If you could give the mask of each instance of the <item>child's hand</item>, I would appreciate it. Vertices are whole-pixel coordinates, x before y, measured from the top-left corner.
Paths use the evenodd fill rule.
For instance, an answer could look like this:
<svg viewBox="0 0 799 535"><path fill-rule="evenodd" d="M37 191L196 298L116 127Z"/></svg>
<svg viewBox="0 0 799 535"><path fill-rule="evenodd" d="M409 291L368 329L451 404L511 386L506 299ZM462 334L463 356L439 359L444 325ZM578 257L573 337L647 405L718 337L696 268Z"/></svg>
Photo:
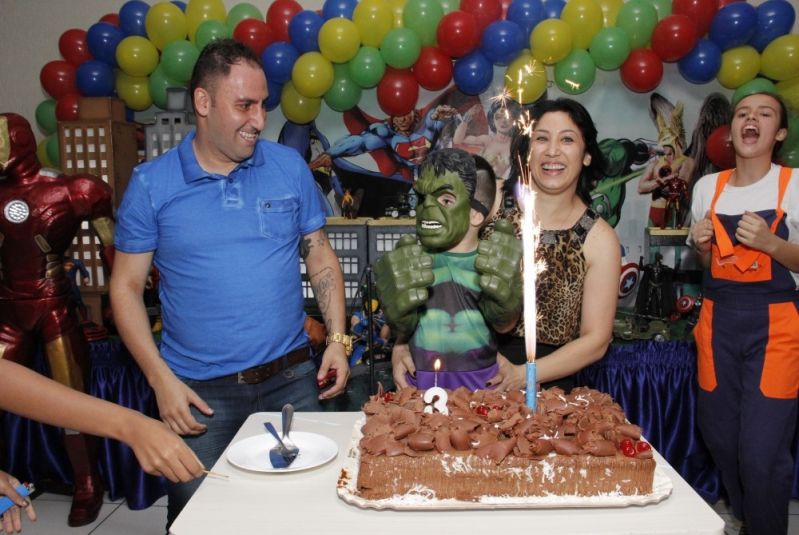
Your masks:
<svg viewBox="0 0 799 535"><path fill-rule="evenodd" d="M701 253L706 253L710 251L712 239L714 235L714 228L710 216L710 212L707 211L704 218L696 222L691 228L691 236L696 250Z"/></svg>
<svg viewBox="0 0 799 535"><path fill-rule="evenodd" d="M774 248L776 236L771 231L765 220L760 216L753 212L746 211L738 223L735 236L739 242L752 248L771 254Z"/></svg>

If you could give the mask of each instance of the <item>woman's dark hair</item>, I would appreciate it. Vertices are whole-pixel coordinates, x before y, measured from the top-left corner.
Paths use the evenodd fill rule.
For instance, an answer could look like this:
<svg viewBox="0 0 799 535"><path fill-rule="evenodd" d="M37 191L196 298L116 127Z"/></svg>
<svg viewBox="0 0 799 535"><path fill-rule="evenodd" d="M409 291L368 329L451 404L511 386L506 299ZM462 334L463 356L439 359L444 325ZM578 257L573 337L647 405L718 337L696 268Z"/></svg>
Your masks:
<svg viewBox="0 0 799 535"><path fill-rule="evenodd" d="M576 193L585 204L591 206L591 197L590 193L596 183L604 177L607 165L605 156L600 149L597 139L597 129L588 111L577 101L567 98L560 98L553 100L540 100L533 105L529 112L528 121L537 121L547 113L560 112L566 113L579 129L586 147L586 153L590 155L591 161L588 166L583 166L577 186ZM530 132L523 129L517 129L511 143L510 153L511 159L511 166L509 178L505 183L506 193L513 193L517 182L522 173L522 167L527 165L530 146Z"/></svg>
<svg viewBox="0 0 799 535"><path fill-rule="evenodd" d="M788 130L789 122L788 115L788 111L785 103L781 96L775 93L768 91L758 91L746 95L741 98L734 104L732 113L730 119L730 125L732 124L738 104L747 97L755 95L765 95L775 100L778 104L780 116L780 120L778 129L784 129ZM772 161L775 161L778 154L783 144L784 140L776 142L772 152Z"/></svg>

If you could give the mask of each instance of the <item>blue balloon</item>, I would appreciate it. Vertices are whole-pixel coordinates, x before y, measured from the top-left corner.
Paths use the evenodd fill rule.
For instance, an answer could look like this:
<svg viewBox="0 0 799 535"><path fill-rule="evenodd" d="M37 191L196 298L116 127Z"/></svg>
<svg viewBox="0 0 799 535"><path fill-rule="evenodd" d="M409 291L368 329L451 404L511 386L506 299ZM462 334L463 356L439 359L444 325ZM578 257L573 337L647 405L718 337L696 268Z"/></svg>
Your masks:
<svg viewBox="0 0 799 535"><path fill-rule="evenodd" d="M284 84L280 83L273 82L270 80L267 81L268 89L268 97L264 105L265 105L267 111L271 111L277 107L280 103L282 90Z"/></svg>
<svg viewBox="0 0 799 535"><path fill-rule="evenodd" d="M172 3L181 9L181 11L185 12L186 10L187 5L185 2L178 0L172 0L171 4Z"/></svg>
<svg viewBox="0 0 799 535"><path fill-rule="evenodd" d="M754 36L757 22L757 12L753 6L744 2L735 2L722 7L713 17L708 37L723 50L725 50L746 44Z"/></svg>
<svg viewBox="0 0 799 535"><path fill-rule="evenodd" d="M296 14L289 23L288 32L291 43L302 53L314 51L319 51L318 40L318 33L325 20L314 11L305 10Z"/></svg>
<svg viewBox="0 0 799 535"><path fill-rule="evenodd" d="M481 48L486 57L494 64L499 65L507 65L514 59L515 59L525 44L525 38L522 30L516 23L506 20L500 20L493 22L486 27L481 38Z"/></svg>
<svg viewBox="0 0 799 535"><path fill-rule="evenodd" d="M262 53L261 58L266 76L267 80L277 84L283 84L291 78L291 74L294 64L300 55L297 49L292 44L282 41L270 44Z"/></svg>
<svg viewBox="0 0 799 535"><path fill-rule="evenodd" d="M678 62L678 68L682 76L688 81L695 84L701 84L709 82L715 78L721 66L721 50L716 43L708 39L700 39L692 50Z"/></svg>
<svg viewBox="0 0 799 535"><path fill-rule="evenodd" d="M76 76L77 86L81 95L85 97L101 97L113 95L115 80L114 73L112 67L106 63L98 60L88 60L81 64L77 69Z"/></svg>
<svg viewBox="0 0 799 535"><path fill-rule="evenodd" d="M99 22L92 25L87 32L87 44L90 51L94 58L103 62L111 66L116 66L116 49L119 43L124 37L123 32L116 26L107 22Z"/></svg>
<svg viewBox="0 0 799 535"><path fill-rule="evenodd" d="M563 9L565 6L565 0L543 0L543 19L554 18L559 19Z"/></svg>
<svg viewBox="0 0 799 535"><path fill-rule="evenodd" d="M796 15L794 7L787 0L768 0L761 4L756 8L757 18L756 31L749 44L761 52L776 38L790 33L796 19Z"/></svg>
<svg viewBox="0 0 799 535"><path fill-rule="evenodd" d="M119 12L119 24L122 31L126 36L137 35L146 37L145 20L149 5L141 0L128 0L121 8Z"/></svg>
<svg viewBox="0 0 799 535"><path fill-rule="evenodd" d="M506 20L514 22L522 29L525 39L528 39L533 29L540 21L544 19L544 10L541 0L513 0L507 10Z"/></svg>
<svg viewBox="0 0 799 535"><path fill-rule="evenodd" d="M493 67L490 61L481 50L475 50L455 61L453 69L453 79L455 84L461 92L470 95L476 95L486 91L492 82L493 76Z"/></svg>
<svg viewBox="0 0 799 535"><path fill-rule="evenodd" d="M351 20L354 10L357 5L357 0L326 0L323 5L322 14L325 20L337 17L343 17Z"/></svg>

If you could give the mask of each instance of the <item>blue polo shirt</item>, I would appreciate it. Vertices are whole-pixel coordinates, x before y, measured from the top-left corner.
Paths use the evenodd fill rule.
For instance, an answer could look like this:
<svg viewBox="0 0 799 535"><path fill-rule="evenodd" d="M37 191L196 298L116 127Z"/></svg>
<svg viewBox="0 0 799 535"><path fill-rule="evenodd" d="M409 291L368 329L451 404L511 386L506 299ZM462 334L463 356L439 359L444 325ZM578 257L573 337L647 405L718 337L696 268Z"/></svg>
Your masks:
<svg viewBox="0 0 799 535"><path fill-rule="evenodd" d="M206 380L234 373L275 359L308 342L303 328L304 314L299 255L300 238L326 225L321 199L308 166L293 149L260 139L252 156L226 176L208 173L199 166L192 147L193 131L176 148L135 169L118 212L115 234L115 248L126 253L154 252L154 263L159 270L163 326L161 354L176 375L189 379Z"/></svg>

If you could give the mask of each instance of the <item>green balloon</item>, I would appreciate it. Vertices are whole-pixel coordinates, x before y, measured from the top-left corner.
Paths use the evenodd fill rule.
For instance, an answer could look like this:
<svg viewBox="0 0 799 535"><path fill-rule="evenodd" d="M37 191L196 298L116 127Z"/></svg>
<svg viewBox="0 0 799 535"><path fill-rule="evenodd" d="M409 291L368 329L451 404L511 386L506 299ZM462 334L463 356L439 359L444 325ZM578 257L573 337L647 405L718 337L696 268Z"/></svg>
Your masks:
<svg viewBox="0 0 799 535"><path fill-rule="evenodd" d="M220 21L216 20L206 20L198 26L195 35L195 42L198 49L201 50L210 42L230 37L231 33L226 25Z"/></svg>
<svg viewBox="0 0 799 535"><path fill-rule="evenodd" d="M657 13L658 21L672 14L672 0L648 0L652 5L655 9Z"/></svg>
<svg viewBox="0 0 799 535"><path fill-rule="evenodd" d="M740 100L745 97L755 93L762 92L777 93L776 85L770 80L763 78L755 78L737 87L732 98L732 107L735 107Z"/></svg>
<svg viewBox="0 0 799 535"><path fill-rule="evenodd" d="M189 81L195 64L199 56L199 50L195 45L186 40L180 40L169 43L162 52L161 63L165 74L171 79L185 84Z"/></svg>
<svg viewBox="0 0 799 535"><path fill-rule="evenodd" d="M407 0L403 12L403 21L404 27L413 30L420 39L422 46L427 46L434 45L437 40L437 28L440 21L445 13L439 0Z"/></svg>
<svg viewBox="0 0 799 535"><path fill-rule="evenodd" d="M47 156L55 168L60 168L60 156L58 134L52 134L47 137L46 150Z"/></svg>
<svg viewBox="0 0 799 535"><path fill-rule="evenodd" d="M411 67L417 60L421 51L421 43L418 35L412 30L408 28L394 28L385 35L380 46L380 54L387 65L399 69Z"/></svg>
<svg viewBox="0 0 799 535"><path fill-rule="evenodd" d="M41 130L47 135L55 133L57 129L57 120L55 111L56 107L56 102L52 99L46 99L38 105L35 111L35 115L36 121Z"/></svg>
<svg viewBox="0 0 799 535"><path fill-rule="evenodd" d="M166 110L168 98L167 89L172 88L180 88L185 87L185 84L173 80L166 74L163 63L150 74L148 83L150 94L154 104L159 108Z"/></svg>
<svg viewBox="0 0 799 535"><path fill-rule="evenodd" d="M445 15L449 13L459 9L460 3L458 0L440 0L439 2Z"/></svg>
<svg viewBox="0 0 799 535"><path fill-rule="evenodd" d="M632 49L645 47L649 42L652 33L658 21L658 15L654 6L647 0L630 0L621 7L617 16L616 23L616 27L623 29L629 36Z"/></svg>
<svg viewBox="0 0 799 535"><path fill-rule="evenodd" d="M630 39L629 35L619 27L602 28L594 37L590 46L590 54L595 66L603 70L617 70L626 60L631 50Z"/></svg>
<svg viewBox="0 0 799 535"><path fill-rule="evenodd" d="M349 67L345 64L334 64L334 79L331 88L325 93L324 98L327 105L332 109L339 112L343 112L352 108L357 105L360 99L362 90L360 86L353 81L349 73Z"/></svg>
<svg viewBox="0 0 799 535"><path fill-rule="evenodd" d="M594 83L596 75L596 68L591 56L585 49L574 48L568 56L556 64L554 72L556 84L563 92L571 95L575 95L583 93L589 89Z"/></svg>
<svg viewBox="0 0 799 535"><path fill-rule="evenodd" d="M226 25L228 28L230 36L232 35L236 27L242 20L249 19L257 19L263 21L264 19L264 15L257 7L250 3L244 2L236 5L229 10L226 20Z"/></svg>
<svg viewBox="0 0 799 535"><path fill-rule="evenodd" d="M347 63L350 77L360 87L365 89L375 87L382 78L384 74L386 66L380 52L377 48L366 46L362 46L358 51L355 57Z"/></svg>

